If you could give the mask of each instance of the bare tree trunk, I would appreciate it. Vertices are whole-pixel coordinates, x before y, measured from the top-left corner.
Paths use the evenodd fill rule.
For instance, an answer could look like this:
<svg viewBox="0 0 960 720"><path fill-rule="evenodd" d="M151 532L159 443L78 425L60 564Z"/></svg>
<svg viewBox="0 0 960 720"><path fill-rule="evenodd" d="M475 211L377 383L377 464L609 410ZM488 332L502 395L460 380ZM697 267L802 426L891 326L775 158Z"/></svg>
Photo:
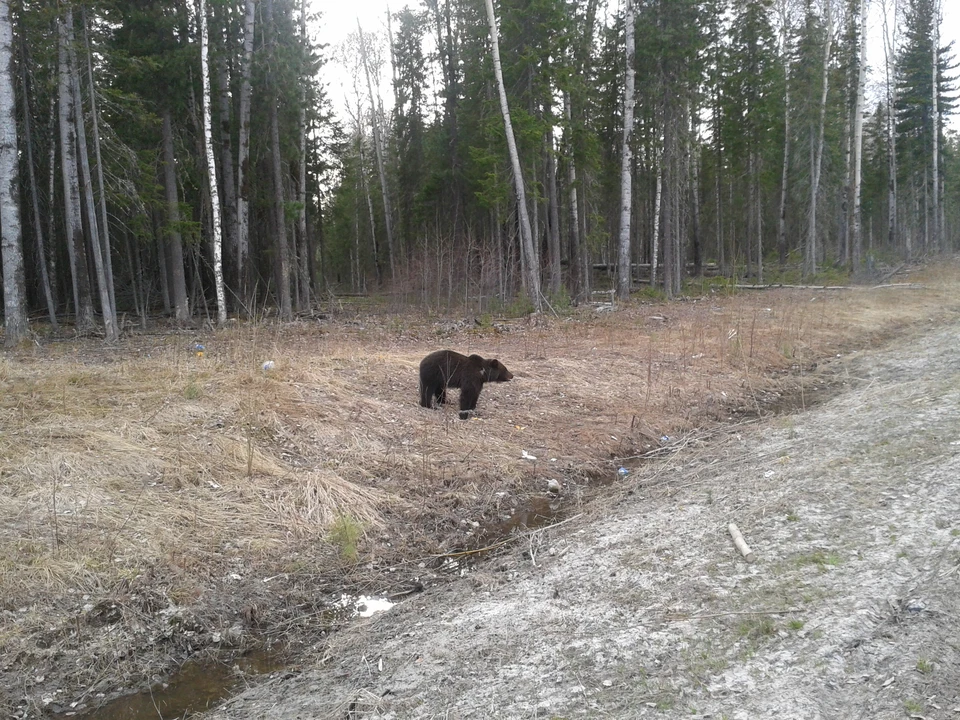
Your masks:
<svg viewBox="0 0 960 720"><path fill-rule="evenodd" d="M885 59L887 111L888 163L888 225L887 232L889 245L891 249L896 247L898 231L898 204L896 140L894 108L896 101L896 90L894 81L895 71L895 59L894 48L896 44L896 28L897 0L893 0L894 23L889 23L886 0L884 0L883 15L883 36Z"/></svg>
<svg viewBox="0 0 960 720"><path fill-rule="evenodd" d="M298 161L298 185L297 192L299 211L297 217L298 261L298 270L299 274L297 308L302 312L310 308L311 274L310 270L313 261L307 223L307 133L306 110L306 81L308 70L306 66L302 69L300 82L301 98L298 121L299 156ZM304 63L307 63L308 40L306 26L306 0L301 0L300 15L300 28L302 52L304 53Z"/></svg>
<svg viewBox="0 0 960 720"><path fill-rule="evenodd" d="M658 282L658 277L660 246L660 231L662 212L663 176L664 170L662 152L657 165L656 187L655 190L653 224L651 243L651 259L650 282L650 287L656 287Z"/></svg>
<svg viewBox="0 0 960 720"><path fill-rule="evenodd" d="M5 347L14 347L27 337L29 330L27 311L19 200L18 150L15 97L13 75L13 35L8 0L0 0L0 225L2 232L0 243L0 253L2 260L5 340Z"/></svg>
<svg viewBox="0 0 960 720"><path fill-rule="evenodd" d="M387 247L392 282L396 280L396 273L394 243L392 220L392 212L388 187L383 146L380 125L382 113L382 105L379 95L374 93L366 46L366 40L358 19L358 28L361 56L364 68L370 102L372 127L375 153L384 210L385 231L387 238Z"/></svg>
<svg viewBox="0 0 960 720"><path fill-rule="evenodd" d="M227 319L222 254L222 227L219 194L216 171L216 163L213 144L211 110L211 89L209 63L209 39L205 0L199 0L198 17L201 40L201 63L203 131L211 209L213 270L217 305L218 325L224 325Z"/></svg>
<svg viewBox="0 0 960 720"><path fill-rule="evenodd" d="M635 30L633 0L626 0L625 25L625 77L623 107L623 128L621 148L621 185L618 259L617 296L622 299L629 298L632 282L631 246L632 180L632 149L630 143L632 135L635 100L634 34Z"/></svg>
<svg viewBox="0 0 960 720"><path fill-rule="evenodd" d="M242 302L249 307L251 302L249 283L249 208L248 193L245 184L249 174L249 158L253 52L255 15L255 0L246 0L243 41L243 57L238 124L237 202L237 242L236 265L238 293Z"/></svg>
<svg viewBox="0 0 960 720"><path fill-rule="evenodd" d="M65 18L58 18L58 84L61 163L64 191L64 223L74 289L75 313L75 326L78 333L89 333L95 326L93 305L88 272L81 214L81 203L76 152L76 127L75 116L77 111L73 89L74 85L68 55L69 38Z"/></svg>
<svg viewBox="0 0 960 720"><path fill-rule="evenodd" d="M190 314L186 288L182 238L180 230L180 214L171 113L170 108L165 106L162 117L162 131L164 183L167 214L166 221L168 227L166 233L167 247L163 255L170 273L169 282L170 298L176 322L180 324L187 322Z"/></svg>
<svg viewBox="0 0 960 720"><path fill-rule="evenodd" d="M292 315L289 241L287 237L284 201L281 149L279 135L279 122L278 111L279 95L277 87L276 69L272 68L270 83L272 100L269 104L270 143L271 165L274 194L273 212L275 216L276 230L275 244L278 252L279 272L278 298L281 320L288 321L292 320ZM267 55L272 66L275 64L276 26L274 15L274 0L266 0L266 37Z"/></svg>
<svg viewBox="0 0 960 720"><path fill-rule="evenodd" d="M867 7L866 0L860 0L860 35L859 60L856 105L854 114L852 200L853 204L853 220L851 230L851 268L855 271L861 267L862 238L862 217L861 208L863 136L863 115L865 99L866 77Z"/></svg>
<svg viewBox="0 0 960 720"><path fill-rule="evenodd" d="M490 32L494 70L498 87L508 149L511 161L520 222L521 245L526 264L527 293L537 313L542 310L542 303L540 285L540 267L539 258L534 246L521 167L511 121L500 61L497 24L492 0L485 0Z"/></svg>
<svg viewBox="0 0 960 720"><path fill-rule="evenodd" d="M97 176L97 185L100 195L99 212L100 241L102 245L107 288L114 321L116 320L116 309L115 286L112 263L112 249L109 230L109 220L107 212L106 195L101 152L101 145L99 129L99 115L97 107L96 94L92 62L92 56L89 41L85 7L81 8L87 64L87 69L91 108L91 117Z"/></svg>
<svg viewBox="0 0 960 720"><path fill-rule="evenodd" d="M590 298L589 279L588 269L589 259L587 250L584 246L584 240L580 232L578 187L575 156L572 138L572 132L570 132L570 138L567 142L567 176L569 193L570 217L571 283L574 287L573 297L575 301L582 299L587 302ZM564 91L563 95L565 115L568 127L572 127L572 113L569 93Z"/></svg>
<svg viewBox="0 0 960 720"><path fill-rule="evenodd" d="M811 179L808 233L804 267L805 275L811 276L817 273L817 208L825 132L827 99L828 99L830 60L834 30L832 0L827 0L825 9L827 14L827 32L824 49L824 56L822 72L822 90L819 109L819 118L815 142L811 142ZM814 131L811 127L811 140L814 141Z"/></svg>
<svg viewBox="0 0 960 720"><path fill-rule="evenodd" d="M788 54L789 20L789 13L786 0L781 0L779 7L781 15L781 33L780 50L784 68L784 146L778 217L777 244L779 265L781 270L785 267L787 258L786 219L792 138L791 123L791 114L792 110L790 86L791 86L790 65Z"/></svg>
<svg viewBox="0 0 960 720"><path fill-rule="evenodd" d="M223 247L222 256L225 267L224 273L231 283L236 282L235 289L239 289L239 269L235 267L237 256L237 192L233 158L231 125L232 107L228 69L224 51L220 56L218 64L219 88L219 104L220 146L221 150L220 163L221 172L224 216L222 221L223 239ZM226 51L228 43L226 28L224 29L223 44Z"/></svg>
<svg viewBox="0 0 960 720"><path fill-rule="evenodd" d="M940 2L936 0L933 4L933 30L931 68L932 84L931 107L932 135L932 162L931 166L932 182L932 245L938 252L944 249L942 231L940 219L940 140L939 84L938 80L940 29Z"/></svg>
<svg viewBox="0 0 960 720"><path fill-rule="evenodd" d="M33 220L36 236L38 261L40 268L42 285L52 329L58 333L59 327L56 315L56 307L51 286L44 232L39 203L39 195L34 164L32 126L27 77L27 61L26 44L21 37L21 60L20 64L23 111L24 141Z"/></svg>
<svg viewBox="0 0 960 720"><path fill-rule="evenodd" d="M100 298L106 342L115 342L118 337L115 312L111 301L104 261L104 254L101 245L98 219L95 201L93 195L93 186L88 153L84 116L81 103L82 97L79 76L79 67L74 46L72 10L68 9L66 13L67 17L68 54L76 111L74 116L82 182L82 193L90 230L90 245L93 252L94 266Z"/></svg>
<svg viewBox="0 0 960 720"><path fill-rule="evenodd" d="M562 283L562 277L559 208L555 147L553 126L550 122L547 133L547 165L546 169L547 177L548 227L548 255L550 268L549 275L550 292L553 297L557 297L561 291Z"/></svg>

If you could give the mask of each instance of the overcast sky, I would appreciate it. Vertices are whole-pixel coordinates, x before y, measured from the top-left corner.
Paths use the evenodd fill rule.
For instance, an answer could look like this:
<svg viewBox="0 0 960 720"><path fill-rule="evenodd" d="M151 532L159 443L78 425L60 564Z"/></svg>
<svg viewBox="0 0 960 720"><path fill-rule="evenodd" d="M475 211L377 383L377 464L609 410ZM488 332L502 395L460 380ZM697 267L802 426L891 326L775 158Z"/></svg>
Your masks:
<svg viewBox="0 0 960 720"><path fill-rule="evenodd" d="M323 14L317 34L319 40L334 46L342 42L349 33L356 30L358 17L365 31L386 32L386 14L388 6L393 13L407 5L419 7L420 3L407 0L308 0L316 10L320 10ZM960 56L960 0L941 0L943 17L941 28L942 45L954 40L955 58ZM868 64L873 68L880 69L883 63L883 48L881 40L880 0L868 0L870 17L868 23L868 31L873 39L868 49ZM343 109L344 79L333 62L324 66L325 77L331 97L338 112ZM953 128L960 128L960 118L956 114L950 121ZM391 94L386 86L383 90L384 101L389 101ZM874 71L873 88L880 80L880 75ZM389 78L389 69L384 75Z"/></svg>

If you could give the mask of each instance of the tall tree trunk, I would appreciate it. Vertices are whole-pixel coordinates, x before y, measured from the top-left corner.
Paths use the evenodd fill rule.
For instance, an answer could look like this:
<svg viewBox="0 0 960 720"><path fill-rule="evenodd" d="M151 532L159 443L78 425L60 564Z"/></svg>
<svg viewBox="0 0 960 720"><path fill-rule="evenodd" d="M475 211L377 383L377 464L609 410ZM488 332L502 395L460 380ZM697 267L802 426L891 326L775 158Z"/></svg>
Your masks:
<svg viewBox="0 0 960 720"><path fill-rule="evenodd" d="M787 259L786 216L787 207L792 138L791 119L792 106L791 101L791 91L790 61L788 53L789 23L789 13L786 0L780 2L781 26L780 54L783 60L784 80L784 144L778 216L777 241L778 259L780 270L784 269Z"/></svg>
<svg viewBox="0 0 960 720"><path fill-rule="evenodd" d="M567 181L569 194L570 228L571 282L573 288L572 296L575 302L590 300L589 273L590 258L580 231L578 184L572 128L572 112L569 92L563 92L564 110L568 128L567 153L566 163L567 167Z"/></svg>
<svg viewBox="0 0 960 720"><path fill-rule="evenodd" d="M857 92L854 119L853 144L852 212L851 241L851 268L854 272L859 269L861 264L862 238L862 166L863 144L863 118L866 83L867 8L866 0L860 0L860 24Z"/></svg>
<svg viewBox="0 0 960 720"><path fill-rule="evenodd" d="M58 84L61 163L64 191L64 225L73 283L75 310L75 326L78 333L87 333L94 329L95 323L81 215L81 203L76 151L76 106L68 54L69 39L66 22L71 21L58 17ZM67 12L67 18L73 17Z"/></svg>
<svg viewBox="0 0 960 720"><path fill-rule="evenodd" d="M888 208L887 237L890 250L896 248L898 231L898 202L896 141L895 120L896 89L894 80L895 74L895 62L896 28L897 0L893 0L894 23L890 24L885 0L883 10L883 41L885 57L887 119L888 158L888 177L887 200Z"/></svg>
<svg viewBox="0 0 960 720"><path fill-rule="evenodd" d="M79 66L76 55L74 41L72 10L68 9L66 14L67 18L68 54L76 110L74 115L82 185L82 191L90 232L90 244L93 254L94 266L100 298L106 342L115 342L118 337L115 312L112 305L104 261L104 253L101 246L99 226L90 167L84 116L81 102L82 98L79 75Z"/></svg>
<svg viewBox="0 0 960 720"><path fill-rule="evenodd" d="M547 133L547 165L546 169L547 177L548 225L547 231L548 243L548 255L550 268L549 275L549 282L550 292L553 297L559 296L562 285L562 265L560 235L559 206L556 160L553 124L549 122Z"/></svg>
<svg viewBox="0 0 960 720"><path fill-rule="evenodd" d="M20 75L23 112L24 142L33 221L36 237L38 262L40 267L41 281L51 326L54 332L60 331L56 313L56 308L51 285L44 231L40 210L39 197L34 161L31 112L27 78L27 46L25 39L21 37L21 50Z"/></svg>
<svg viewBox="0 0 960 720"><path fill-rule="evenodd" d="M209 39L205 0L199 0L198 16L201 39L201 63L203 131L210 197L211 211L213 269L217 306L218 325L225 325L227 317L222 255L222 224L212 131L211 106L211 90L209 60Z"/></svg>
<svg viewBox="0 0 960 720"><path fill-rule="evenodd" d="M252 304L249 284L250 270L248 266L249 252L249 204L247 187L249 172L249 158L253 55L255 12L255 0L246 0L243 40L243 54L238 125L237 200L237 240L236 265L238 293L242 303L249 309Z"/></svg>
<svg viewBox="0 0 960 720"><path fill-rule="evenodd" d="M521 245L524 258L526 262L526 279L527 291L536 313L542 310L539 257L534 246L521 167L510 116L500 60L497 23L492 0L485 1L490 31L494 71L499 93L501 109L504 121L507 144L511 162L520 223Z"/></svg>
<svg viewBox="0 0 960 720"><path fill-rule="evenodd" d="M275 243L278 252L279 274L278 298L281 320L292 321L292 315L289 241L287 237L284 200L282 163L279 130L278 106L280 99L276 64L278 60L276 56L276 25L274 15L274 0L266 0L266 37L267 55L271 64L270 81L272 100L269 104L270 144L271 166L274 194L273 211L275 215L276 233Z"/></svg>
<svg viewBox="0 0 960 720"><path fill-rule="evenodd" d="M303 312L309 309L313 260L307 222L307 125L306 116L308 64L308 41L306 25L306 0L301 0L300 13L300 31L304 65L301 70L300 85L300 104L298 118L298 137L299 145L297 194L299 209L297 217L298 261L299 280L298 284L299 292L297 300L298 311Z"/></svg>
<svg viewBox="0 0 960 720"><path fill-rule="evenodd" d="M223 50L218 60L219 92L219 104L220 146L221 150L220 161L224 215L222 221L224 274L231 283L237 283L239 270L235 266L237 255L237 192L233 158L231 121L232 115L232 103L230 91L230 81L226 59L228 44L227 32L224 28L223 39ZM239 289L239 284L234 284L234 289Z"/></svg>
<svg viewBox="0 0 960 720"><path fill-rule="evenodd" d="M0 226L2 233L0 240L0 253L2 260L5 342L5 347L14 347L27 337L29 330L27 311L19 200L18 148L13 70L13 35L8 0L0 0Z"/></svg>
<svg viewBox="0 0 960 720"><path fill-rule="evenodd" d="M81 8L87 64L87 71L91 109L91 125L96 165L97 183L100 198L99 207L99 217L100 241L102 246L105 276L111 309L115 321L116 315L115 284L112 263L112 247L109 230L109 220L107 212L107 206L99 128L99 116L97 103L92 61L92 54L89 39L85 7Z"/></svg>
<svg viewBox="0 0 960 720"><path fill-rule="evenodd" d="M650 278L650 285L652 288L657 286L660 257L660 232L662 212L663 180L664 171L662 153L661 156L656 164L657 170L654 203L652 237L651 236Z"/></svg>
<svg viewBox="0 0 960 720"><path fill-rule="evenodd" d="M623 127L621 149L620 188L620 214L619 227L617 292L618 298L625 299L629 297L632 281L631 246L632 180L632 149L630 143L632 135L635 100L635 92L634 35L635 29L633 0L626 0L625 23L625 75L623 109Z"/></svg>
<svg viewBox="0 0 960 720"><path fill-rule="evenodd" d="M382 114L382 105L379 95L374 93L366 46L366 40L358 19L358 28L361 56L364 68L371 110L371 122L373 134L375 154L380 184L384 214L385 229L387 240L387 251L389 255L389 262L392 282L396 280L396 273L395 256L391 206L387 180L383 143L380 126Z"/></svg>
<svg viewBox="0 0 960 720"><path fill-rule="evenodd" d="M938 71L939 66L940 18L941 13L939 0L934 0L933 5L933 27L931 69L932 90L931 95L931 121L932 127L931 140L932 150L931 154L932 196L932 245L938 253L944 250L940 214L940 124Z"/></svg>
<svg viewBox="0 0 960 720"><path fill-rule="evenodd" d="M833 13L830 0L826 3L827 21L827 32L825 40L822 73L822 89L819 108L819 117L817 129L811 128L811 173L808 235L805 253L804 274L811 277L817 273L817 212L826 120L826 114L829 86L829 75L831 51L834 32Z"/></svg>
<svg viewBox="0 0 960 720"><path fill-rule="evenodd" d="M162 254L169 272L169 282L170 300L177 324L186 323L190 314L186 288L182 236L180 230L181 223L175 160L171 110L168 105L162 111L162 134L164 183L166 206L166 249Z"/></svg>

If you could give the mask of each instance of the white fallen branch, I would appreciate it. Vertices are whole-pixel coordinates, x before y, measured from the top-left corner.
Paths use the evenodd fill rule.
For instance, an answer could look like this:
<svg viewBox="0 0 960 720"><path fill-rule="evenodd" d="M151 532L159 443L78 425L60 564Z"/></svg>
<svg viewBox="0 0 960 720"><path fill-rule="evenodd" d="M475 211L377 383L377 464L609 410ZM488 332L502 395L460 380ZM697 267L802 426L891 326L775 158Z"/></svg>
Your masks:
<svg viewBox="0 0 960 720"><path fill-rule="evenodd" d="M740 531L734 523L730 523L728 526L728 530L733 540L735 545L741 554L748 563L754 562L756 558L754 553L745 541Z"/></svg>

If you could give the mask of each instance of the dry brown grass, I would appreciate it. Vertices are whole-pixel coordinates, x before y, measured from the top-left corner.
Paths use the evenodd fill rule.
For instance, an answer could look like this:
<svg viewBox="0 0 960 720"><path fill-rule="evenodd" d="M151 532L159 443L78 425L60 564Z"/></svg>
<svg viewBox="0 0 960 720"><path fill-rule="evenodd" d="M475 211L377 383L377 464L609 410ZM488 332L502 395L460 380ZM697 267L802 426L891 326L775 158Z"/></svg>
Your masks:
<svg viewBox="0 0 960 720"><path fill-rule="evenodd" d="M613 477L617 466L657 446L660 436L679 437L760 411L776 395L809 383L812 364L960 310L960 272L951 264L910 276L923 288L832 291L790 290L709 296L667 304L634 304L599 316L584 309L569 317L508 321L494 328L468 324L451 331L428 320L378 314L284 327L240 326L209 334L137 335L110 349L89 341L45 344L7 353L0 360L0 611L29 607L51 614L41 624L70 629L78 616L76 597L121 598L136 591L160 603L236 612L243 599L239 590L233 606L217 594L229 573L258 577L284 573L302 587L329 572L347 572L326 532L337 517L347 516L364 528L359 566L375 574L384 564L414 561L470 542L471 522L497 519L545 489L547 478L560 479L574 498L592 478ZM515 373L515 381L484 389L477 418L460 422L454 407L431 412L417 406L417 366L423 354L443 346L500 358ZM18 653L38 624L24 623L0 636L0 657ZM270 610L258 595L261 623ZM268 373L260 369L268 358L276 364ZM199 340L206 348L201 358L193 348Z"/></svg>

